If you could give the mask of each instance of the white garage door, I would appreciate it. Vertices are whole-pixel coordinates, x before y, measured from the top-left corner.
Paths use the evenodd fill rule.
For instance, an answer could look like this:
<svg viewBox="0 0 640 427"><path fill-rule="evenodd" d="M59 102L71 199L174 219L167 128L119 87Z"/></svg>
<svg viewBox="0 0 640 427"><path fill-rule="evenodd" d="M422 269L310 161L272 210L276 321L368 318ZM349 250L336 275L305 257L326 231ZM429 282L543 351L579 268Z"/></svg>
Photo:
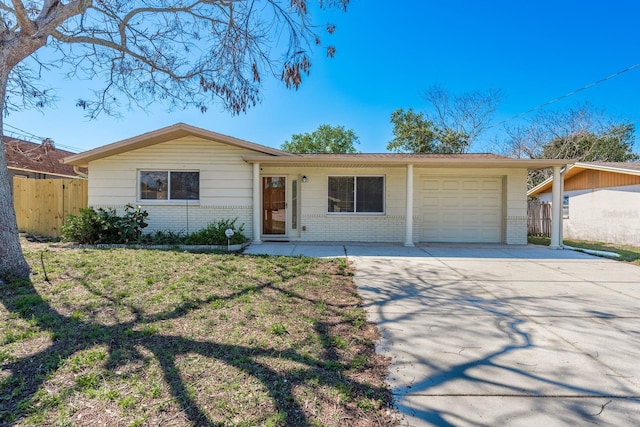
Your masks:
<svg viewBox="0 0 640 427"><path fill-rule="evenodd" d="M502 241L502 179L498 177L490 177L446 178L442 177L428 178L424 177L422 181L421 230L421 242L487 242L496 243Z"/></svg>

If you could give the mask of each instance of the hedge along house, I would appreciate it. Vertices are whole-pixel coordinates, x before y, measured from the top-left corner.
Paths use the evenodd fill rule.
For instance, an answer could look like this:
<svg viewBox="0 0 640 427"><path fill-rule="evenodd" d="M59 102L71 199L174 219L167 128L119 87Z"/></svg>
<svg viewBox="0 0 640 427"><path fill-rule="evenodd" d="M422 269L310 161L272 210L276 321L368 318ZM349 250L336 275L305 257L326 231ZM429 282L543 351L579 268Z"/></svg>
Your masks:
<svg viewBox="0 0 640 427"><path fill-rule="evenodd" d="M237 218L255 244L267 240L314 241L393 242L409 245L422 242L469 242L527 244L527 170L552 167L557 175L567 162L562 160L523 160L488 154L435 155L421 154L293 154L180 123L69 157L63 163L89 167L89 205L95 208L112 208L121 211L127 203L139 205L149 212L149 230L170 230L176 232L192 232L216 220ZM559 230L561 220L557 214L555 228Z"/></svg>

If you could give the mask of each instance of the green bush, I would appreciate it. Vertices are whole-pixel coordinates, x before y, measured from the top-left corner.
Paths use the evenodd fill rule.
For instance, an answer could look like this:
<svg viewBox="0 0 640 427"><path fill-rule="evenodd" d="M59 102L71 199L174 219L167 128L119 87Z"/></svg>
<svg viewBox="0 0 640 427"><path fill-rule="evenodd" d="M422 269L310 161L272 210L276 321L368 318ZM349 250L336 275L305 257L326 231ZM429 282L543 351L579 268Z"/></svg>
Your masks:
<svg viewBox="0 0 640 427"><path fill-rule="evenodd" d="M103 225L100 219L98 212L91 208L81 208L79 215L68 215L64 225L61 228L61 232L63 240L87 244L93 244L99 241Z"/></svg>
<svg viewBox="0 0 640 427"><path fill-rule="evenodd" d="M63 240L85 244L118 244L135 243L157 245L227 245L226 229L234 230L234 234L230 241L232 245L245 243L249 240L244 234L244 225L236 226L237 218L232 220L224 219L209 224L204 228L188 235L179 232L167 231L158 231L144 235L141 230L147 226L146 220L148 213L130 205L126 205L124 216L118 216L113 209L106 210L102 209L94 210L93 208L81 209L79 215L69 215L65 224L61 229Z"/></svg>
<svg viewBox="0 0 640 427"><path fill-rule="evenodd" d="M101 208L97 210L92 208L80 209L80 215L68 215L66 222L61 229L61 233L64 240L85 244L96 244L101 243L120 244L136 242L140 240L142 229L148 225L145 221L149 213L127 203L124 216L118 216L115 210L111 209L106 210Z"/></svg>
<svg viewBox="0 0 640 427"><path fill-rule="evenodd" d="M185 244L190 245L227 245L227 238L225 232L227 229L231 229L235 232L230 241L230 245L246 243L248 240L244 233L244 224L239 227L236 227L237 218L232 220L224 219L209 224L204 228L193 233L185 237Z"/></svg>

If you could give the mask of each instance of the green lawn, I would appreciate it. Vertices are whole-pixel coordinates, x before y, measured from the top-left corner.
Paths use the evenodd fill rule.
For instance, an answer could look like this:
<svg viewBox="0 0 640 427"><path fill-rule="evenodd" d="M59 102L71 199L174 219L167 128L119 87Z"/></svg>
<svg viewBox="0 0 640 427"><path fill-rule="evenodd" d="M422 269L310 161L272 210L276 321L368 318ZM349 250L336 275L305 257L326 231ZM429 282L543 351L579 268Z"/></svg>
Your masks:
<svg viewBox="0 0 640 427"><path fill-rule="evenodd" d="M564 244L574 247L579 248L610 252L616 253L620 255L619 259L615 257L611 259L629 262L640 265L640 248L636 247L614 245L598 242L577 241L564 239ZM532 244L543 245L550 245L550 239L545 237L533 236L528 236L528 242Z"/></svg>
<svg viewBox="0 0 640 427"><path fill-rule="evenodd" d="M384 382L389 361L374 353L374 343L379 337L375 326L367 322L348 266L344 260L320 260L308 258L261 257L227 254L198 254L170 251L134 250L79 250L24 242L24 251L35 273L31 281L3 284L0 318L0 425L147 425L180 426L196 425L273 426L394 425L390 393Z"/></svg>

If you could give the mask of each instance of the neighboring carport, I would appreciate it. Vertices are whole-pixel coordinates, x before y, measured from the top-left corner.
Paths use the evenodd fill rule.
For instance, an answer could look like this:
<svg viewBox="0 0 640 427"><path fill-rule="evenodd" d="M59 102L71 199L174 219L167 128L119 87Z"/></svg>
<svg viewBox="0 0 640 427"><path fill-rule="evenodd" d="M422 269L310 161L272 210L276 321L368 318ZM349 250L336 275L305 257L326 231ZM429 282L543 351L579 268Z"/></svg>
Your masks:
<svg viewBox="0 0 640 427"><path fill-rule="evenodd" d="M531 246L518 247L497 245L434 245L411 249L403 254L397 248L345 245L348 257L355 262L355 278L371 320L377 324L383 335L377 350L392 359L389 381L399 410L406 415L405 423L412 426L435 425L545 425L637 425L640 419L640 365L636 362L640 349L640 267L578 253Z"/></svg>

